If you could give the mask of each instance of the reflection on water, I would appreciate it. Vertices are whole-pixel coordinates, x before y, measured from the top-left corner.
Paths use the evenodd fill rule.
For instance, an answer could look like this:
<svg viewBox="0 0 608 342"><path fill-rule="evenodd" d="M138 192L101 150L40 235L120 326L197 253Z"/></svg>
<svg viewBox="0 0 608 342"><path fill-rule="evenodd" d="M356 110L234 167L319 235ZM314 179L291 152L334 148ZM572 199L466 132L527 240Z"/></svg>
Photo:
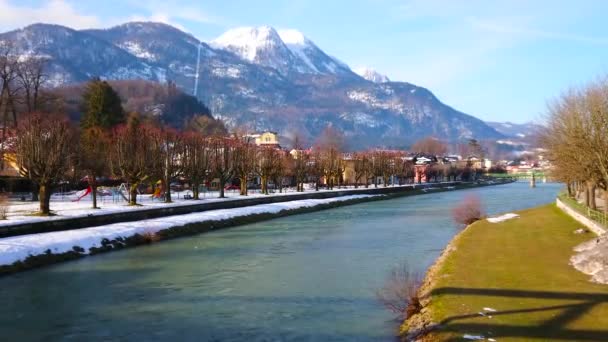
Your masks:
<svg viewBox="0 0 608 342"><path fill-rule="evenodd" d="M264 341L392 341L399 322L375 301L374 291L381 286L387 271L393 266L405 260L415 269L425 270L457 231L450 217L450 208L469 192L478 193L488 212L493 213L523 209L552 201L560 188L558 184L541 184L535 189L529 189L525 182L463 191L432 194L368 203L278 219L83 259L0 279L0 331L5 341L46 340L121 340Z"/></svg>

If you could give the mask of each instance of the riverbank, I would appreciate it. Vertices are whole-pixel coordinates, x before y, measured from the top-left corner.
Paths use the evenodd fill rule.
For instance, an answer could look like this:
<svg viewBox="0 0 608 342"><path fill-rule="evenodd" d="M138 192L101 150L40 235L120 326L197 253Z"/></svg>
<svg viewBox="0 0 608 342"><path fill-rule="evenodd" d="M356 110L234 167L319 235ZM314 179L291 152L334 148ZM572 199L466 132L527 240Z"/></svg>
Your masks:
<svg viewBox="0 0 608 342"><path fill-rule="evenodd" d="M342 189L299 192L287 192L268 195L257 195L207 199L198 201L190 200L181 200L173 203L151 202L143 206L131 206L116 204L106 204L103 209L79 208L73 208L81 204L69 201L52 203L55 215L46 217L27 215L9 215L8 220L0 220L0 237L68 230L97 226L121 222L139 221L148 219L187 214L212 210L234 208L240 208L255 205L277 203L298 200L331 198L352 195L391 195L401 196L414 195L445 190L454 190L475 187L508 183L510 181L490 181L475 182L453 182L414 184L399 186Z"/></svg>
<svg viewBox="0 0 608 342"><path fill-rule="evenodd" d="M150 219L115 223L86 228L14 236L0 239L0 275L13 273L86 256L150 243L172 238L202 233L212 230L246 224L296 214L328 209L364 202L414 195L501 184L485 182L484 183L436 184L432 186L420 186L407 190L394 188L360 189L363 194L355 194L353 190L342 196L328 196L333 193L321 193L317 196L326 196L330 198L283 201L276 203L254 205L234 208L228 201L226 209L207 210L180 215L157 217ZM342 192L333 192L334 195ZM289 198L283 195L283 199Z"/></svg>
<svg viewBox="0 0 608 342"><path fill-rule="evenodd" d="M29 234L68 230L125 222L180 215L213 210L246 207L256 205L285 202L297 200L333 198L350 195L380 195L401 196L414 195L433 192L509 183L508 180L494 181L490 180L477 182L453 182L414 184L399 186L342 189L299 192L289 192L267 195L254 194L256 195L207 199L198 201L181 199L173 203L149 202L142 206L128 206L117 203L109 204L103 204L103 209L91 209L90 206L82 207L83 203L65 202L56 202L51 205L56 215L44 217L30 215L35 211L36 203L13 205L10 209L8 220L0 220L0 237L6 237ZM29 207L31 211L29 215L14 215L16 206L23 207Z"/></svg>
<svg viewBox="0 0 608 342"><path fill-rule="evenodd" d="M472 224L455 237L434 265L429 269L420 292L423 306L422 312L405 321L402 327L403 339L413 338L429 329L433 330L418 339L424 341L436 341L472 339L506 341L521 341L533 339L552 340L574 340L599 341L608 339L608 286L589 282L589 276L577 271L570 263L574 247L592 238L592 233L575 233L582 225L553 205L518 212L519 217L496 223L483 220Z"/></svg>

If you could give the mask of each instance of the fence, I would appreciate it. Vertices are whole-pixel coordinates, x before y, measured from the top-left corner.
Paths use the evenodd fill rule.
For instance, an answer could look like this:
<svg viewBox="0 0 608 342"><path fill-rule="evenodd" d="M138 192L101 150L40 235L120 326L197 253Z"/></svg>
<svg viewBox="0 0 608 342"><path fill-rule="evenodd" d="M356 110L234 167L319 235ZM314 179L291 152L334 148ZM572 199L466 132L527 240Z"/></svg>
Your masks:
<svg viewBox="0 0 608 342"><path fill-rule="evenodd" d="M608 228L608 215L604 212L592 209L580 203L573 198L569 197L567 193L561 193L558 197L563 203L567 205L572 209L604 227L604 228Z"/></svg>

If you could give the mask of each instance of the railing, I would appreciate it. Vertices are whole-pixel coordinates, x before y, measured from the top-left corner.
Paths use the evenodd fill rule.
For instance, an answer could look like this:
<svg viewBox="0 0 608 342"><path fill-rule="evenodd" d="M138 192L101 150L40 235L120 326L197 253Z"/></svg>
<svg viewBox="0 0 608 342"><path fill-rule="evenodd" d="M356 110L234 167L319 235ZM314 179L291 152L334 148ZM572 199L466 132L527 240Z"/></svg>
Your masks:
<svg viewBox="0 0 608 342"><path fill-rule="evenodd" d="M604 212L592 209L580 203L573 198L569 197L567 193L562 193L557 196L562 202L567 205L574 210L592 220L598 223L604 227L608 229L608 215Z"/></svg>

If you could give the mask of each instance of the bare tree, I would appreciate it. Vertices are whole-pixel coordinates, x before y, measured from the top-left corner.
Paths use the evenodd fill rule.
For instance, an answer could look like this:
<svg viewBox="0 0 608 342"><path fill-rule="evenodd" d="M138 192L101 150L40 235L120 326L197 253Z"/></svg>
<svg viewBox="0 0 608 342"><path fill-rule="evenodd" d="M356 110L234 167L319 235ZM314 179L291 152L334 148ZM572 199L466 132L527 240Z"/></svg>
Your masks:
<svg viewBox="0 0 608 342"><path fill-rule="evenodd" d="M2 143L6 140L9 123L9 115L12 115L12 125L14 128L17 124L17 118L16 97L19 91L18 85L16 84L17 72L17 67L18 63L17 59L14 55L13 45L3 42L0 46L0 108L2 111Z"/></svg>
<svg viewBox="0 0 608 342"><path fill-rule="evenodd" d="M184 136L184 141L182 153L182 164L184 176L189 179L192 187L193 199L198 200L199 198L199 190L200 184L204 182L209 173L210 161L210 150L208 144L208 140L201 134L197 132L187 132Z"/></svg>
<svg viewBox="0 0 608 342"><path fill-rule="evenodd" d="M168 203L172 202L171 193L171 184L172 180L181 175L183 170L181 156L183 140L181 134L170 127L162 126L160 128L149 130L152 134L152 143L154 154L151 162L154 164L153 168L156 172L156 174L162 181L164 192L164 202Z"/></svg>
<svg viewBox="0 0 608 342"><path fill-rule="evenodd" d="M369 176L371 172L371 164L370 160L369 153L365 152L358 152L353 155L354 168L355 188L358 188L360 181L363 179L365 183L365 187L368 188L369 184Z"/></svg>
<svg viewBox="0 0 608 342"><path fill-rule="evenodd" d="M219 185L220 199L225 197L224 189L225 183L234 176L235 167L234 166L234 153L235 141L229 138L217 136L210 139L209 147L211 155L211 165L212 175L219 179Z"/></svg>
<svg viewBox="0 0 608 342"><path fill-rule="evenodd" d="M235 174L240 183L240 195L244 196L248 196L248 189L247 185L253 176L256 165L256 160L257 148L252 138L245 135L241 136L237 136L234 151L234 157L235 161L234 164Z"/></svg>
<svg viewBox="0 0 608 342"><path fill-rule="evenodd" d="M447 151L447 145L439 140L433 137L427 137L420 140L413 144L411 148L412 152L421 153L431 154L435 156L444 155Z"/></svg>
<svg viewBox="0 0 608 342"><path fill-rule="evenodd" d="M261 182L261 190L263 194L269 194L268 187L269 181L273 175L277 166L277 162L276 159L278 159L277 150L271 147L262 147L258 149L257 158L257 174L260 178Z"/></svg>
<svg viewBox="0 0 608 342"><path fill-rule="evenodd" d="M22 102L24 103L26 112L32 112L40 109L43 98L42 89L48 78L47 74L45 72L45 67L48 59L40 57L31 57L17 64L16 73L16 80L23 94Z"/></svg>
<svg viewBox="0 0 608 342"><path fill-rule="evenodd" d="M320 183L324 173L324 165L321 151L318 147L314 147L311 152L308 162L307 174L314 180L315 184L315 191L319 191Z"/></svg>
<svg viewBox="0 0 608 342"><path fill-rule="evenodd" d="M139 185L149 179L155 170L155 156L152 135L153 129L146 125L141 124L137 115L133 114L129 119L127 124L119 126L113 129L111 137L110 154L110 165L113 173L120 176L129 186L129 205L137 205L137 197Z"/></svg>
<svg viewBox="0 0 608 342"><path fill-rule="evenodd" d="M296 184L297 192L304 192L304 183L307 177L308 173L308 165L310 161L310 156L308 151L303 150L300 141L300 139L297 135L294 140L294 146L292 158L293 158L293 162L292 166Z"/></svg>
<svg viewBox="0 0 608 342"><path fill-rule="evenodd" d="M37 184L39 189L40 213L45 216L50 214L50 199L52 188L67 171L71 156L71 150L73 134L69 123L63 115L55 115L36 113L31 113L24 117L18 124L15 145L15 155L22 174L29 176L31 180Z"/></svg>
<svg viewBox="0 0 608 342"><path fill-rule="evenodd" d="M273 165L270 177L274 184L279 189L279 193L282 193L283 183L284 178L288 170L288 165L289 161L288 156L284 151L279 149L275 149L275 155L273 159Z"/></svg>
<svg viewBox="0 0 608 342"><path fill-rule="evenodd" d="M86 128L81 131L78 158L78 168L86 173L88 182L91 188L92 204L92 208L97 209L97 178L108 171L108 147L111 143L107 133L99 126Z"/></svg>
<svg viewBox="0 0 608 342"><path fill-rule="evenodd" d="M464 225L469 225L476 221L482 219L484 215L483 211L479 197L473 195L469 195L463 199L460 204L453 208L452 212L453 218L455 222Z"/></svg>
<svg viewBox="0 0 608 342"><path fill-rule="evenodd" d="M342 168L342 153L343 138L341 134L331 127L327 127L323 132L316 143L316 148L320 151L319 160L323 167L323 176L329 189L333 189L335 183L339 183L340 172Z"/></svg>
<svg viewBox="0 0 608 342"><path fill-rule="evenodd" d="M383 287L377 291L376 295L379 301L389 310L394 313L402 316L402 318L407 318L419 312L422 308L418 292L423 280L421 273L413 272L405 262L391 269Z"/></svg>

